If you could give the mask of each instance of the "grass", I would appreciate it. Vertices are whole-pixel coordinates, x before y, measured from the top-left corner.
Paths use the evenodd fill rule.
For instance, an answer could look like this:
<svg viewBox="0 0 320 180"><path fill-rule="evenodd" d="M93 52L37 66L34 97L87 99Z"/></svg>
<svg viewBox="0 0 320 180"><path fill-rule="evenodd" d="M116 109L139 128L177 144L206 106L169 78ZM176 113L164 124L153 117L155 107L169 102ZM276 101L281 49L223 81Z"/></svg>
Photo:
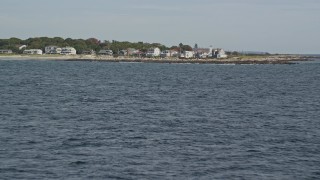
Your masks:
<svg viewBox="0 0 320 180"><path fill-rule="evenodd" d="M20 54L13 54L15 53L9 54L1 54L0 52L0 56L15 56Z"/></svg>
<svg viewBox="0 0 320 180"><path fill-rule="evenodd" d="M270 57L274 57L278 55L263 54L259 55L246 55L242 54L240 55L231 55L227 57L229 58L233 58L242 59L246 59L250 60L254 59L258 59Z"/></svg>

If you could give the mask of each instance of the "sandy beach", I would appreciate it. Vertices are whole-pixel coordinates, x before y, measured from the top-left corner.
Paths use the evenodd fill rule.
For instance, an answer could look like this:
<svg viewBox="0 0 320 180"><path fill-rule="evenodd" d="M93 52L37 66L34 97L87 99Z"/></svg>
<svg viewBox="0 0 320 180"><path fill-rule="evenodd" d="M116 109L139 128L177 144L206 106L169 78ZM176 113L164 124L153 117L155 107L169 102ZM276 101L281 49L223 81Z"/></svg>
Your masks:
<svg viewBox="0 0 320 180"><path fill-rule="evenodd" d="M270 56L254 57L246 56L248 57L235 57L224 59L189 59L167 58L148 58L126 57L122 56L118 57L107 56L85 55L0 55L0 60L44 60L77 61L90 61L113 62L132 62L155 63L188 63L211 64L290 64L294 63L298 61L308 61L309 59L308 57L293 55Z"/></svg>

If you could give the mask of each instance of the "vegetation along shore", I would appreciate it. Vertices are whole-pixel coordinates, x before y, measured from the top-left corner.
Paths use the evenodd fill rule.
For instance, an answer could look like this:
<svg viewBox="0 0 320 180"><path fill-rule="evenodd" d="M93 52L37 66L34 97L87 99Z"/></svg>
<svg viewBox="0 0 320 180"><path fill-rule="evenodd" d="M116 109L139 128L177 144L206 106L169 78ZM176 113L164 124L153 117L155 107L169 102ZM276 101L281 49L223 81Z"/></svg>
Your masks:
<svg viewBox="0 0 320 180"><path fill-rule="evenodd" d="M224 51L224 49L211 47L207 48L200 48L196 43L193 47L180 43L180 45L168 47L159 43L132 42L107 41L101 41L94 38L90 38L85 40L81 39L73 39L69 38L65 39L58 37L51 38L45 37L41 37L39 38L31 38L24 40L16 38L4 39L0 39L0 60L7 60L11 59L20 60L26 60L30 59L35 60L54 60L77 61L92 61L115 62L137 62L160 63L174 63L225 64L291 64L296 62L309 60L310 58L306 56L294 55L285 55L251 52Z"/></svg>

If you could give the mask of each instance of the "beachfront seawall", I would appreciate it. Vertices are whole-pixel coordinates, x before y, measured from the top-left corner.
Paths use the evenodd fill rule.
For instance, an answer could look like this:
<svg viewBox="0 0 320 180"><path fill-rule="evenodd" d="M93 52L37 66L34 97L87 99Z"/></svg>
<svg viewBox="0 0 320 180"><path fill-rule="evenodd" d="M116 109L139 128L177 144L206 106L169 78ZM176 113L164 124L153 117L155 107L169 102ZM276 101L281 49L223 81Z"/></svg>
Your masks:
<svg viewBox="0 0 320 180"><path fill-rule="evenodd" d="M277 56L255 57L235 57L223 59L189 59L167 58L148 58L126 57L99 56L87 55L67 55L69 56L58 55L60 56L54 55L0 55L0 60L50 60L73 61L90 61L113 62L129 62L152 63L184 63L207 64L292 64L298 61L307 61L311 59L304 56L291 55L283 56Z"/></svg>

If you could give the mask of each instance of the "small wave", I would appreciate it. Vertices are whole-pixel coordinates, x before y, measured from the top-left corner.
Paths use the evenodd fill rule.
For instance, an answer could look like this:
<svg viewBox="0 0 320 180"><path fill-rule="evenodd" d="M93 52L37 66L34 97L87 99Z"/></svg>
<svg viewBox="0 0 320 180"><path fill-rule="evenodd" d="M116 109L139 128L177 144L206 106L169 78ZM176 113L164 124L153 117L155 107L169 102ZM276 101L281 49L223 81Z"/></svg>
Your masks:
<svg viewBox="0 0 320 180"><path fill-rule="evenodd" d="M70 165L83 165L88 163L84 161L74 161L76 162L71 162Z"/></svg>

